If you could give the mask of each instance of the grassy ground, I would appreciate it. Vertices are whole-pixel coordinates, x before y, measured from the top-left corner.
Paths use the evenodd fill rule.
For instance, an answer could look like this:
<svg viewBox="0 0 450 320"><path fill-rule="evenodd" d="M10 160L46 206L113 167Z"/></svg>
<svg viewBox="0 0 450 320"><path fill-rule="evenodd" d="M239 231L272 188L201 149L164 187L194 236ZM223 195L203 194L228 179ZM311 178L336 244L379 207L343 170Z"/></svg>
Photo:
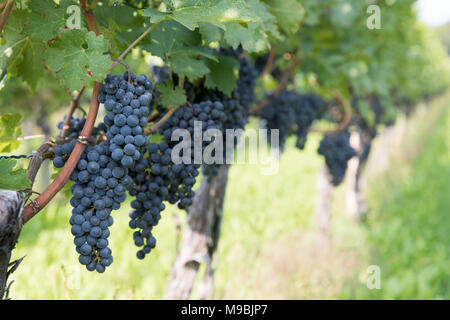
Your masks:
<svg viewBox="0 0 450 320"><path fill-rule="evenodd" d="M370 263L381 266L381 290L368 290L355 284L347 286L343 296L348 298L401 299L450 299L450 235L449 231L450 221L450 151L449 147L450 137L450 114L448 100L439 100L446 104L446 112L434 114L439 117L435 126L430 127L429 123L419 122L405 134L417 142L419 148L413 146L410 140L405 143L402 154L395 154L392 162L393 168L381 179L376 179L370 190L370 201L373 213L369 215L366 227L367 239L372 252ZM411 163L406 162L412 158Z"/></svg>
<svg viewBox="0 0 450 320"><path fill-rule="evenodd" d="M442 112L450 103L450 95L434 102L433 110L414 124L411 130L419 136L408 135L408 150L396 147L389 171L370 179L369 198L371 209L367 222L362 225L353 224L345 214L343 204L344 186L334 191L332 246L329 251L316 244L313 217L317 174L324 162L316 153L319 137L312 134L305 152L299 152L293 148L292 141L280 161L280 173L274 176L261 176L257 165L239 165L231 167L216 277L216 298L250 299L255 298L295 299L338 298L450 298L450 275L448 269L450 253L450 241L448 233L450 207L448 197L450 191L448 135L449 112ZM128 227L128 204L116 214L111 239L115 262L104 275L89 273L78 264L68 224L70 210L67 199L60 198L25 226L14 254L15 258L26 255L24 262L12 277L15 281L10 295L15 299L155 299L162 297L170 267L175 255L178 236L177 225L184 222L184 213L171 207L166 210L156 232L158 243L157 249L143 261L137 261L131 233ZM365 285L367 265L380 265L382 290L368 290Z"/></svg>

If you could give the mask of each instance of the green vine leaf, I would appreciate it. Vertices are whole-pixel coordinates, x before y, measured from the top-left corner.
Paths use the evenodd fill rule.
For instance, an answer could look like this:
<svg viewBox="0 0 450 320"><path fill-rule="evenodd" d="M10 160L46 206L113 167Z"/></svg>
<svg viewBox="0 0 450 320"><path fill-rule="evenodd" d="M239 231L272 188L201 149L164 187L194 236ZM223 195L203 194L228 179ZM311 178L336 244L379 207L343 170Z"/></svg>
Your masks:
<svg viewBox="0 0 450 320"><path fill-rule="evenodd" d="M20 143L21 142L16 139L22 135L22 131L20 125L23 120L21 114L15 114L7 113L9 114L0 115L0 152L2 153L7 152L11 152L19 147Z"/></svg>
<svg viewBox="0 0 450 320"><path fill-rule="evenodd" d="M110 47L110 52L112 56L119 56L120 54L126 47L123 42L118 35L122 31L120 27L114 20L110 19L108 19L108 23L107 27L101 27L100 29L100 33L104 36L105 40L109 43Z"/></svg>
<svg viewBox="0 0 450 320"><path fill-rule="evenodd" d="M259 21L259 17L252 11L245 1L235 0L203 0L199 6L199 1L191 0L175 1L174 9L170 12L161 12L151 8L143 9L143 15L150 17L150 21L153 23L158 23L164 20L174 20L185 26L187 28L193 31L199 27L199 23L209 23L219 27L225 30L225 23L230 22L235 22L246 23Z"/></svg>
<svg viewBox="0 0 450 320"><path fill-rule="evenodd" d="M2 173L0 176L0 189L9 190L22 190L27 189L31 187L31 181L26 177L28 170L21 168L17 168L17 161L12 159L0 159L0 172Z"/></svg>
<svg viewBox="0 0 450 320"><path fill-rule="evenodd" d="M89 32L84 29L79 30L64 30L55 41L52 46L47 52L46 59L51 70L53 70L66 88L70 90L77 90L84 85L88 85L91 80L102 81L108 72L108 69L111 64L111 60L104 54L108 49L108 45L103 36L96 36L93 32Z"/></svg>
<svg viewBox="0 0 450 320"><path fill-rule="evenodd" d="M46 47L45 43L41 41L26 35L23 31L24 25L26 25L29 16L27 12L19 10L13 10L4 29L4 37L5 41L4 45L0 46L0 69L8 69L9 74L13 76L18 76L28 83L32 89L35 89L39 81L42 77L44 73L44 68L43 55Z"/></svg>
<svg viewBox="0 0 450 320"><path fill-rule="evenodd" d="M225 41L234 48L237 48L240 43L245 51L252 52L260 52L269 49L271 46L269 40L271 38L280 40L282 37L278 29L276 18L270 12L270 8L264 3L259 0L246 0L247 4L252 12L260 18L256 21L250 23L230 22L226 24L226 29L224 33Z"/></svg>
<svg viewBox="0 0 450 320"><path fill-rule="evenodd" d="M190 50L194 46L200 45L200 37L175 21L165 21L158 26L152 31L149 43L145 48L154 55L164 59L167 57L187 49Z"/></svg>
<svg viewBox="0 0 450 320"><path fill-rule="evenodd" d="M192 32L180 24L174 21L165 21L153 30L150 42L145 48L154 55L158 56L164 60L171 70L181 76L185 76L192 80L203 76L209 72L205 59L217 61L217 57L213 54L211 49L201 48L201 40L199 35Z"/></svg>
<svg viewBox="0 0 450 320"><path fill-rule="evenodd" d="M219 28L213 25L206 23L199 23L199 30L205 43L208 45L211 43L218 42L221 40L223 31Z"/></svg>
<svg viewBox="0 0 450 320"><path fill-rule="evenodd" d="M206 83L205 83L208 88L217 89L223 92L228 95L232 95L231 94L236 85L238 77L238 72L239 64L237 60L231 57L220 57L218 62L210 61L208 65L211 71L206 77Z"/></svg>
<svg viewBox="0 0 450 320"><path fill-rule="evenodd" d="M158 144L164 141L164 135L158 134L151 134L149 137L149 142L152 143L156 143Z"/></svg>
<svg viewBox="0 0 450 320"><path fill-rule="evenodd" d="M206 65L204 61L194 59L189 56L177 55L170 58L167 63L169 67L177 74L181 76L185 76L190 79L194 79L202 77L210 71Z"/></svg>
<svg viewBox="0 0 450 320"><path fill-rule="evenodd" d="M301 21L302 21L305 15L305 10L298 0L263 0L270 7L270 11L276 18L278 24L283 31L288 34L293 34L299 30Z"/></svg>
<svg viewBox="0 0 450 320"><path fill-rule="evenodd" d="M236 22L232 22L227 24L227 30L224 35L224 39L235 49L242 43L244 49L251 52L253 47L252 43L253 39L253 35L252 31L248 28Z"/></svg>
<svg viewBox="0 0 450 320"><path fill-rule="evenodd" d="M66 19L65 17L67 8L72 4L70 0L62 0L58 2L61 3L57 6L53 0L40 0L38 1L32 1L28 3L28 6L31 11L30 17L24 30L24 33L32 38L43 41L48 41L56 37L59 30L64 27L66 23Z"/></svg>
<svg viewBox="0 0 450 320"><path fill-rule="evenodd" d="M169 79L163 83L157 84L156 88L160 94L160 100L164 108L177 107L186 103L187 99L183 88L177 87L173 88L173 84Z"/></svg>

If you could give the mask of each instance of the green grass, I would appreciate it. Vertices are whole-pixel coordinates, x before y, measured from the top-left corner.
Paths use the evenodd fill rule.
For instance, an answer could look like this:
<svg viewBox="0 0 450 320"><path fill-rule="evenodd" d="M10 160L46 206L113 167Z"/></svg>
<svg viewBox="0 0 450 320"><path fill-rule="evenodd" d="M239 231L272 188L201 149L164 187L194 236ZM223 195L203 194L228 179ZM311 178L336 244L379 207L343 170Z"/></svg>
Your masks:
<svg viewBox="0 0 450 320"><path fill-rule="evenodd" d="M316 244L313 219L317 174L323 163L316 151L320 137L311 134L305 152L296 151L291 140L281 158L279 175L271 176L260 175L260 167L256 165L237 165L232 167L227 191L216 275L216 298L233 298L237 299L268 298L450 298L449 271L450 244L448 233L450 210L448 196L450 190L448 140L448 111L433 129L423 133L423 150L416 159L397 163L385 175L376 177L370 185L369 197L371 209L366 225L355 225L346 216L342 204L344 186L335 190L332 224L332 249L327 251ZM67 199L61 196L25 226L13 258L27 256L12 278L14 282L11 293L12 299L162 299L168 274L176 252L177 233L176 220L184 224L185 214L171 206L166 210L156 231L157 249L143 261L137 260L131 232L128 227L129 204L114 214L115 222L111 231L111 243L115 261L105 274L90 273L78 264L68 224L70 209ZM382 290L370 291L365 288L365 270L370 263L380 265L382 274ZM449 95L434 104L450 104ZM417 125L417 132L425 129Z"/></svg>
<svg viewBox="0 0 450 320"><path fill-rule="evenodd" d="M449 135L450 113L448 109L449 101L445 100L446 110L433 128L433 133L419 133L428 136L424 147L412 163L403 163L403 170L390 170L389 175L376 181L371 193L371 205L373 209L367 224L368 240L373 251L371 263L381 266L381 290L366 290L360 286L350 287L345 297L384 299L450 299L450 235L449 231L450 221L450 170ZM420 139L416 131L412 138ZM406 160L402 157L396 160Z"/></svg>

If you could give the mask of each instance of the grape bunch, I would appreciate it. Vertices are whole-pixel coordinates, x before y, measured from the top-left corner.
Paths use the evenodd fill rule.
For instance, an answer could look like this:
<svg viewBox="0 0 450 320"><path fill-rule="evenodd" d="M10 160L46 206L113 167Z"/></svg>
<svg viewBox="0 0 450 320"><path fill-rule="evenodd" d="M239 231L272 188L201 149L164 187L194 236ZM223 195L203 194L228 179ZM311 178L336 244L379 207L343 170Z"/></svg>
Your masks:
<svg viewBox="0 0 450 320"><path fill-rule="evenodd" d="M163 181L163 177L155 175L152 177L150 170L150 164L151 152L149 159L141 158L136 164L131 173L134 184L129 190L130 195L136 197L131 203L132 210L130 213L130 220L129 225L131 229L138 229L133 234L133 238L134 242L137 247L144 247L137 252L138 259L143 259L156 245L156 240L152 234L153 227L157 225L161 217L161 213L165 208L163 201L163 195L167 196L168 190L168 186L167 181ZM150 144L148 149L155 152L159 151L159 146L154 144Z"/></svg>
<svg viewBox="0 0 450 320"><path fill-rule="evenodd" d="M239 77L236 86L232 92L230 97L220 91L207 88L203 85L197 87L189 83L185 83L185 89L189 93L189 97L193 102L210 101L220 101L223 106L223 110L225 116L222 123L223 146L226 146L226 129L244 129L248 121L248 117L254 98L254 90L258 73L247 58L239 56L244 52L241 47L235 50L231 48L225 49L220 49L219 54L226 56L234 56L239 62ZM216 176L220 168L220 164L203 164L203 173L210 178ZM223 147L222 162L225 163L232 157L232 154L227 154L227 148ZM238 143L238 136L233 143L233 150Z"/></svg>
<svg viewBox="0 0 450 320"><path fill-rule="evenodd" d="M224 94L218 91L205 90L203 93L205 94L202 99L209 99L212 101L219 101L223 106L223 111L224 115L221 122L222 130L223 148L221 157L222 163L226 163L232 158L232 153L227 152L237 146L238 142L238 137L235 137L235 141L230 142L233 143L233 148L226 148L228 142L226 140L226 129L244 129L247 122L247 116L248 112L240 102L238 98L238 94L236 90L232 92L232 97L228 97ZM221 164L214 163L212 164L203 164L202 167L203 174L211 178L217 175Z"/></svg>
<svg viewBox="0 0 450 320"><path fill-rule="evenodd" d="M129 175L130 170L146 151L148 139L144 134L143 128L147 123L147 117L150 112L149 106L151 102L153 83L144 75L137 76L126 72L123 76L107 75L98 98L99 102L104 104L107 113L103 122L93 129L93 137L85 149L70 178L76 183L71 187L72 196L70 203L73 208L70 223L76 249L79 255L79 262L89 270L101 273L113 262L112 252L109 247L108 238L110 234L109 228L113 223L111 212L119 209L121 205L126 199L128 190L132 188L133 180ZM67 142L60 146L55 147L55 156L54 163L56 167L62 167L73 150L85 120L71 119ZM100 137L96 136L103 131ZM127 81L130 77L131 83Z"/></svg>
<svg viewBox="0 0 450 320"><path fill-rule="evenodd" d="M180 106L159 129L158 133L162 135L163 141L158 144L154 143L148 144L148 158L141 157L130 173L135 184L129 193L137 198L130 203L134 210L130 213L129 227L136 230L133 234L134 244L138 247L137 258L142 259L156 246L156 240L152 234L153 227L157 225L161 217L161 213L165 208L166 201L172 204L178 203L179 209L184 209L190 206L194 196L193 187L199 174L200 164L194 162L196 152L193 140L187 141L186 146L188 158L188 163L173 163L172 158L173 149L180 142L171 140L172 134L178 129L185 129L195 139L201 139L206 130L213 129L221 130L220 125L223 120L223 105L219 102L204 101L199 104ZM197 125L201 124L201 137L195 136L195 130L196 120ZM200 152L204 150L208 143L202 140Z"/></svg>
<svg viewBox="0 0 450 320"><path fill-rule="evenodd" d="M129 73L125 72L123 76L109 74L106 78L98 98L99 102L104 104L105 108L108 112L104 118L104 122L108 128L106 134L108 140L111 153L111 158L126 168L132 168L140 157L144 147L148 143L148 139L144 134L144 128L147 123L147 118L150 114L150 110L149 106L153 96L152 94L153 84L144 74L137 76L131 72L130 76L132 83L128 83Z"/></svg>
<svg viewBox="0 0 450 320"><path fill-rule="evenodd" d="M83 152L70 178L75 183L71 188L72 197L69 202L73 208L71 217L69 221L80 263L90 271L104 272L106 267L112 263L113 259L108 240L110 234L109 227L113 224L113 219L110 214L112 210L120 209L120 203L126 199L126 189L132 182L131 178L126 175L126 171L118 164L111 160L108 141L104 141L96 145L88 145ZM55 156L54 163L55 167L62 167L72 152L86 120L82 119L71 119L68 134L69 141L54 148ZM102 123L93 128L92 141L100 140L106 130L106 126ZM57 126L62 129L62 123Z"/></svg>
<svg viewBox="0 0 450 320"><path fill-rule="evenodd" d="M126 190L133 183L127 173L127 169L112 159L108 140L94 146L87 146L71 177L75 184L71 187L72 197L70 202L73 207L70 223L72 226L71 231L74 236L74 243L79 254L79 262L90 271L104 272L106 267L113 263L112 252L108 246L109 228L113 223L113 219L111 215L112 210L118 210L122 202L126 201Z"/></svg>
<svg viewBox="0 0 450 320"><path fill-rule="evenodd" d="M234 91L234 98L237 98L245 111L244 115L247 117L251 106L253 102L255 97L254 90L256 84L256 80L258 76L258 72L248 59L244 57L239 57L239 76L236 87Z"/></svg>
<svg viewBox="0 0 450 320"><path fill-rule="evenodd" d="M297 137L296 144L297 148L302 149L304 148L309 130L314 121L320 118L322 109L325 103L321 98L313 94L305 95L299 94L293 91L284 90L277 96L269 97L270 102L261 112L261 117L264 121L264 127L270 130L279 129L280 148L283 149L286 141L289 136L293 134Z"/></svg>
<svg viewBox="0 0 450 320"><path fill-rule="evenodd" d="M268 130L279 129L279 145L281 149L284 149L285 142L289 136L290 136L295 125L295 119L296 115L295 110L295 106L298 102L300 98L297 93L290 91L283 91L278 97L270 96L271 102L261 111L260 116L263 121L262 126Z"/></svg>
<svg viewBox="0 0 450 320"><path fill-rule="evenodd" d="M332 177L332 184L335 186L339 185L343 180L347 169L347 162L353 157L357 155L355 151L350 145L350 133L347 131L342 131L335 134L325 136L320 143L318 151L319 154L325 157L326 164Z"/></svg>
<svg viewBox="0 0 450 320"><path fill-rule="evenodd" d="M308 133L314 121L320 119L322 114L323 109L325 102L322 98L314 94L302 95L301 104L296 111L296 132L295 132L297 139L296 143L296 147L303 151L307 140Z"/></svg>

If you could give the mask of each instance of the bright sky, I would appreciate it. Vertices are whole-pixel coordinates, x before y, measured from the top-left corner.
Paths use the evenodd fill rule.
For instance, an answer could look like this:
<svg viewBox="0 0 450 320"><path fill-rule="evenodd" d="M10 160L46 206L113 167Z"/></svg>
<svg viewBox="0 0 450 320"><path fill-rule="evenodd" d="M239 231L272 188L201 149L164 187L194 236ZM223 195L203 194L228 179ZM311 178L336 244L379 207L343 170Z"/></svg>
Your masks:
<svg viewBox="0 0 450 320"><path fill-rule="evenodd" d="M437 26L442 25L450 21L450 0L419 0L418 2L419 16L420 20L424 21L428 24L433 26Z"/></svg>

